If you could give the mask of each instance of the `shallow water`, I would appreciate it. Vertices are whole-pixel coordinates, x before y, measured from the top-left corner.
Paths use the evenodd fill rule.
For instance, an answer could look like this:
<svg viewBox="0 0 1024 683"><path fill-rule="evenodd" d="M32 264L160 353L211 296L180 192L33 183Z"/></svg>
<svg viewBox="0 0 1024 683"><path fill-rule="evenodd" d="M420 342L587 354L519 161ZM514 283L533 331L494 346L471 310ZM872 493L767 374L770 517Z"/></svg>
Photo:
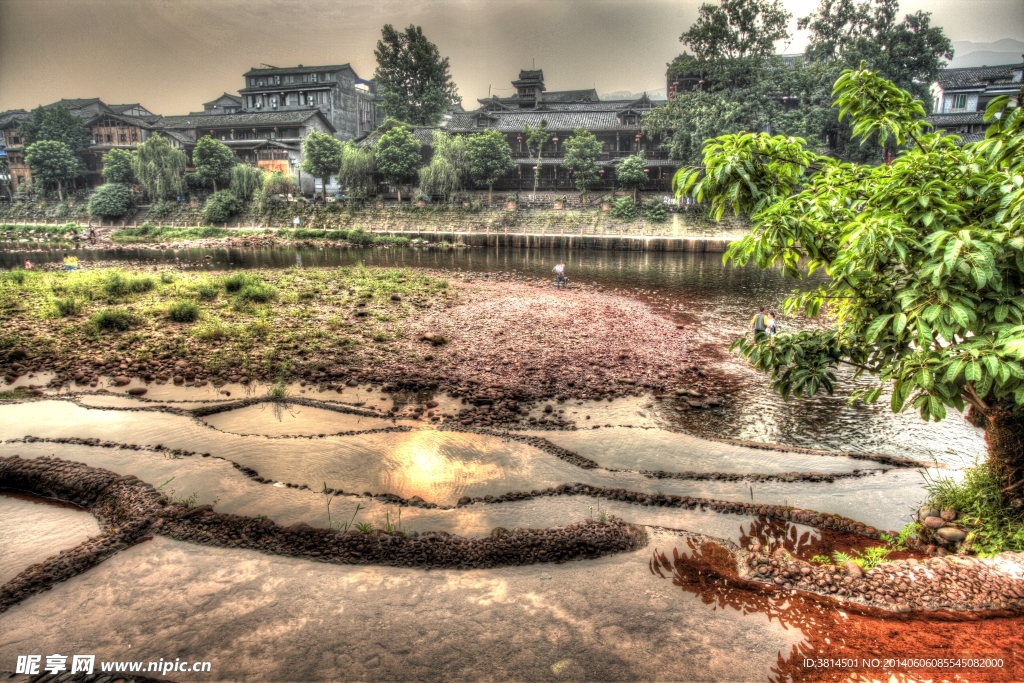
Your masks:
<svg viewBox="0 0 1024 683"><path fill-rule="evenodd" d="M43 561L65 549L73 547L100 533L98 523L89 512L68 506L57 506L34 498L12 494L0 494L0 584L5 583L29 566Z"/></svg>

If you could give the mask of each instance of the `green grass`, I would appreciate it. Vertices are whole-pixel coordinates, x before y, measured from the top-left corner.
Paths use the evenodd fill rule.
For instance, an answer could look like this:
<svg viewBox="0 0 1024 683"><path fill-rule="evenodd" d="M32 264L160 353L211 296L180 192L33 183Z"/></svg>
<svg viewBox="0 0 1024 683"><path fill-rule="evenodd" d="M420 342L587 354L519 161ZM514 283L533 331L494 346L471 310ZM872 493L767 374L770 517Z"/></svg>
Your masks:
<svg viewBox="0 0 1024 683"><path fill-rule="evenodd" d="M196 285L196 292L199 298L207 301L216 299L220 292L220 288L215 283L209 282L204 282Z"/></svg>
<svg viewBox="0 0 1024 683"><path fill-rule="evenodd" d="M999 489L999 482L986 463L978 463L964 470L962 481L945 478L928 481L926 486L929 496L929 504L937 509L952 508L958 512L957 523L969 529L968 539L974 552L981 556L990 556L1005 551L1024 552L1024 508L1012 508L1007 505Z"/></svg>
<svg viewBox="0 0 1024 683"><path fill-rule="evenodd" d="M143 276L127 275L120 271L115 270L109 273L104 284L104 289L108 297L113 298L122 298L127 297L133 294L138 294L151 291L155 286L155 279L149 276Z"/></svg>
<svg viewBox="0 0 1024 683"><path fill-rule="evenodd" d="M62 298L58 298L53 301L58 314L62 317L66 317L78 314L82 308L82 304L80 300L73 296Z"/></svg>
<svg viewBox="0 0 1024 683"><path fill-rule="evenodd" d="M263 230L239 229L228 229L208 226L203 227L180 228L164 226L141 226L136 228L126 228L113 231L110 236L111 241L117 243L138 243L172 241L177 241L191 239L218 238L237 236L249 236L263 233Z"/></svg>
<svg viewBox="0 0 1024 683"><path fill-rule="evenodd" d="M33 396L34 395L32 391L24 387L18 387L11 390L6 390L0 391L0 401L19 401Z"/></svg>
<svg viewBox="0 0 1024 683"><path fill-rule="evenodd" d="M138 317L134 314L126 309L120 308L111 308L99 312L90 317L89 322L91 326L100 331L125 331L130 329L138 323Z"/></svg>
<svg viewBox="0 0 1024 683"><path fill-rule="evenodd" d="M180 301L171 305L168 310L168 318L174 322L185 323L191 323L197 321L200 315L200 308L195 302L189 301Z"/></svg>
<svg viewBox="0 0 1024 683"><path fill-rule="evenodd" d="M277 298L278 294L277 290L273 287L262 283L255 283L246 285L239 290L235 300L240 303L256 303L261 304L268 303Z"/></svg>
<svg viewBox="0 0 1024 683"><path fill-rule="evenodd" d="M238 273L227 276L222 279L221 284L228 293L236 293L247 285L259 282L257 279L247 273Z"/></svg>

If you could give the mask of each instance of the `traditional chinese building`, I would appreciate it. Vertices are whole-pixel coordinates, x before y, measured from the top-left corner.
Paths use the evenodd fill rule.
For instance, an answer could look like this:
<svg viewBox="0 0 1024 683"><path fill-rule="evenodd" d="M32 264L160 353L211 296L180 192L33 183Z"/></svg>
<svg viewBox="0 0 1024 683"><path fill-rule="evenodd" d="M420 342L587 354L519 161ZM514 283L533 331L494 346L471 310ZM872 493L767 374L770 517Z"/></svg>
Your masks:
<svg viewBox="0 0 1024 683"><path fill-rule="evenodd" d="M325 66L302 66L283 68L267 66L252 69L244 74L245 86L239 92L241 99L241 111L248 113L282 112L318 109L332 126L337 137L344 140L361 138L374 130L384 120L376 105L376 85L374 81L359 78L349 64Z"/></svg>
<svg viewBox="0 0 1024 683"><path fill-rule="evenodd" d="M599 161L601 179L595 190L612 189L615 183L614 170L616 163L623 158L643 152L650 180L646 189L667 191L678 163L669 159L667 150L662 150L660 139L645 134L642 128L643 115L664 102L650 99L646 95L630 100L602 100L594 89L559 91L547 91L542 70L523 70L512 84L517 93L509 97L494 97L478 100L479 108L469 112L452 112L443 127L450 133L469 134L492 129L506 134L517 169L495 186L503 189L532 190L534 174L539 173L538 187L547 190L572 190L574 186L564 162L566 141L578 127L593 133L602 146ZM536 153L528 148L524 131L526 125L535 128L546 120L550 138L541 151L539 165Z"/></svg>
<svg viewBox="0 0 1024 683"><path fill-rule="evenodd" d="M950 69L942 70L930 89L933 97L933 112L927 119L935 128L960 135L964 142L974 142L983 139L988 125L984 120L984 112L990 100L1000 95L1014 95L1021 90L1024 71L1024 63L1008 65Z"/></svg>
<svg viewBox="0 0 1024 683"><path fill-rule="evenodd" d="M31 171L24 161L23 141L18 130L21 122L30 118L30 113L23 109L11 110L0 113L0 134L2 134L2 144L0 144L0 156L6 159L11 186L15 189L31 179Z"/></svg>

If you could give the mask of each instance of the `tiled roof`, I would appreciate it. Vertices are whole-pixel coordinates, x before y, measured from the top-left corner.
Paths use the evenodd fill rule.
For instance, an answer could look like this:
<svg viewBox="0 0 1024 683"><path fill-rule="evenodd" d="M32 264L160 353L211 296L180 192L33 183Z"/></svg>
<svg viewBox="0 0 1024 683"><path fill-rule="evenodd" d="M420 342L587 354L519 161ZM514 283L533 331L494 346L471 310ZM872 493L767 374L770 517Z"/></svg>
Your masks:
<svg viewBox="0 0 1024 683"><path fill-rule="evenodd" d="M591 131L606 130L635 130L638 126L621 124L615 111L547 111L519 110L518 111L494 112L490 114L495 120L490 124L490 128L505 132L521 132L526 124L537 126L543 118L547 121L549 131L571 131L581 127ZM452 131L464 132L486 130L476 125L477 113L453 114L446 128Z"/></svg>
<svg viewBox="0 0 1024 683"><path fill-rule="evenodd" d="M16 110L11 110L0 112L0 129L4 129L18 126L23 121L31 117L30 113L23 109Z"/></svg>
<svg viewBox="0 0 1024 683"><path fill-rule="evenodd" d="M246 77L268 75L304 74L318 72L335 72L347 69L351 70L355 73L349 63L339 65L283 67L283 68L274 67L266 68L254 68L242 75Z"/></svg>
<svg viewBox="0 0 1024 683"><path fill-rule="evenodd" d="M195 134L195 130L176 130L167 129L159 131L168 137L172 138L185 145L189 145L196 142Z"/></svg>
<svg viewBox="0 0 1024 683"><path fill-rule="evenodd" d="M305 109L281 111L248 112L229 114L210 114L179 116L166 116L161 118L158 127L164 128L187 129L218 127L265 125L298 125L304 123L314 116L319 116L333 133L334 128L318 108L307 108Z"/></svg>
<svg viewBox="0 0 1024 683"><path fill-rule="evenodd" d="M982 88L995 80L1012 80L1014 70L1020 70L1024 67L1021 63L1004 65L950 69L945 69L940 72L937 78L937 82L944 90L966 88Z"/></svg>
<svg viewBox="0 0 1024 683"><path fill-rule="evenodd" d="M984 123L983 112L964 112L960 113L940 114L932 114L925 119L934 126L940 128L946 126L955 125L979 124Z"/></svg>
<svg viewBox="0 0 1024 683"><path fill-rule="evenodd" d="M240 105L242 101L241 97L224 92L222 95L209 102L204 102L204 106L208 105L215 104L226 98Z"/></svg>

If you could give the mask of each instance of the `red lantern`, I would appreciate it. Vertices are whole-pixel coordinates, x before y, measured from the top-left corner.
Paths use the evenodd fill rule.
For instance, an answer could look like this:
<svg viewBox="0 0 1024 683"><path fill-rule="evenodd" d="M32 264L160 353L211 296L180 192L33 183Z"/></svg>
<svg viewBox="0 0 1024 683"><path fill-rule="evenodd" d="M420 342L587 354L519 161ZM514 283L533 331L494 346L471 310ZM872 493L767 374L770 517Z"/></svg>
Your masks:
<svg viewBox="0 0 1024 683"><path fill-rule="evenodd" d="M553 142L557 147L559 140L557 136L555 137L553 137Z"/></svg>
<svg viewBox="0 0 1024 683"><path fill-rule="evenodd" d="M534 172L536 172L538 169L538 167L536 166L534 166L532 167Z"/></svg>
<svg viewBox="0 0 1024 683"><path fill-rule="evenodd" d="M645 174L649 174L650 173L650 169L649 168L645 168L644 171Z"/></svg>
<svg viewBox="0 0 1024 683"><path fill-rule="evenodd" d="M518 135L516 139L517 139L518 142L522 142L523 138L522 135Z"/></svg>
<svg viewBox="0 0 1024 683"><path fill-rule="evenodd" d="M598 174L601 176L605 175L604 174L604 169L599 169Z"/></svg>
<svg viewBox="0 0 1024 683"><path fill-rule="evenodd" d="M638 133L635 137L635 138L638 143L641 139L642 135Z"/></svg>

